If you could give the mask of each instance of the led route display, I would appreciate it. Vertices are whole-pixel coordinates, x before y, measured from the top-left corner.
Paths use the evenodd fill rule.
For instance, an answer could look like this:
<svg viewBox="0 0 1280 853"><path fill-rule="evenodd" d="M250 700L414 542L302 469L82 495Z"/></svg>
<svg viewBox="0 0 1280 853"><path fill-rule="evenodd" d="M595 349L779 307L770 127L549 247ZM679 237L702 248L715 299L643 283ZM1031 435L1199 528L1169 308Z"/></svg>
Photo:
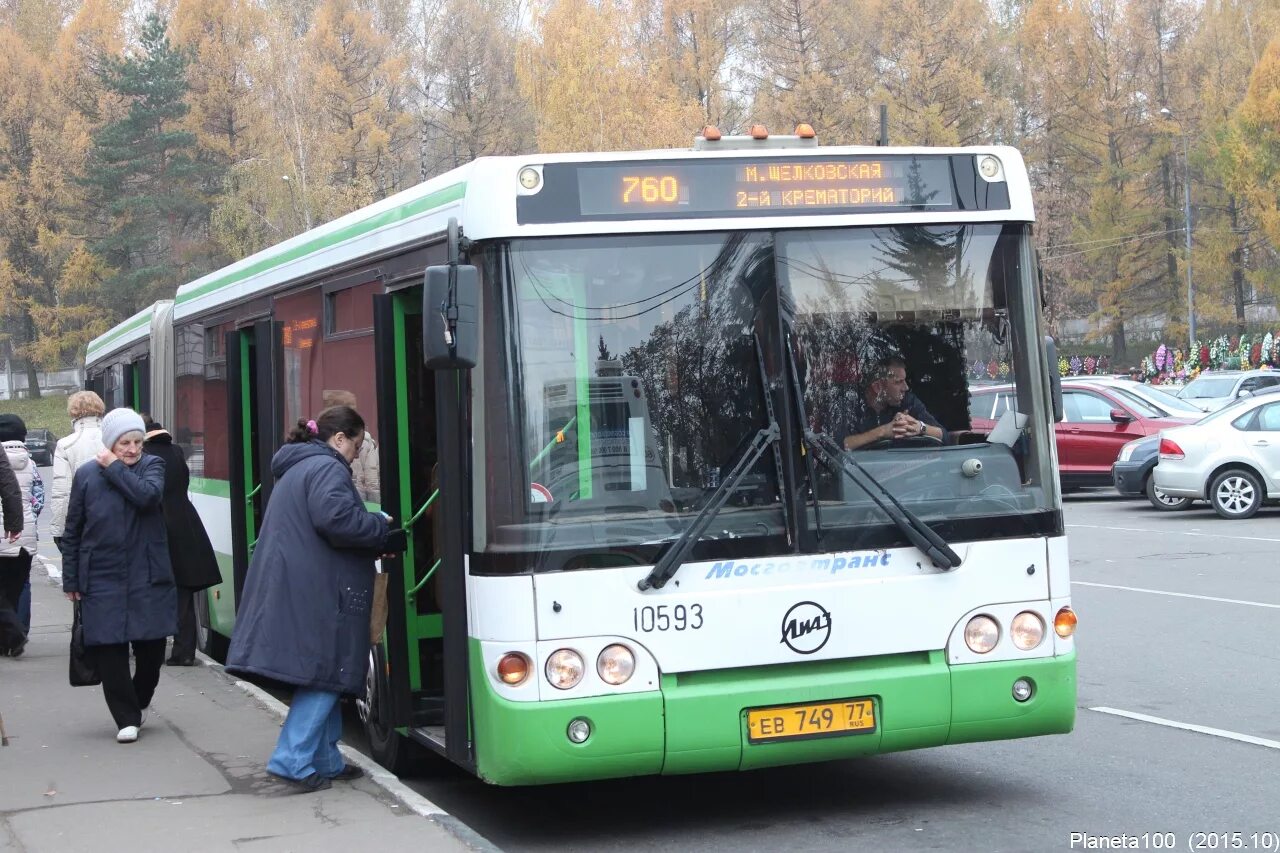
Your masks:
<svg viewBox="0 0 1280 853"><path fill-rule="evenodd" d="M706 160L691 162L660 162L582 165L577 168L579 211L583 217L633 212L641 216L668 214L687 215L738 214L770 208L787 212L846 212L859 209L949 209L955 206L950 163L945 157L884 157L775 161L760 160L744 161Z"/></svg>

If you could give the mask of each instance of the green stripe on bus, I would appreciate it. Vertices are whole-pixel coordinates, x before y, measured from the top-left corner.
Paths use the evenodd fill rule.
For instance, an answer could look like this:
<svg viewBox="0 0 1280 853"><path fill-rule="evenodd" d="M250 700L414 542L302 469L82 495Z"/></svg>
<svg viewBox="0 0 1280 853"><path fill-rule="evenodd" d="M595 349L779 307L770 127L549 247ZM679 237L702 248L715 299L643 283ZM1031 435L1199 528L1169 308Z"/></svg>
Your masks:
<svg viewBox="0 0 1280 853"><path fill-rule="evenodd" d="M189 491L194 493L213 497L230 498L230 484L228 480L224 480L198 477L191 477Z"/></svg>
<svg viewBox="0 0 1280 853"><path fill-rule="evenodd" d="M91 343L87 350L86 360L92 360L94 354L99 352L109 343L129 332L150 322L152 309L148 308L141 314L126 322L122 325L104 334L98 341Z"/></svg>
<svg viewBox="0 0 1280 853"><path fill-rule="evenodd" d="M408 218L458 200L464 197L466 184L460 182L401 206L390 209L327 234L319 235L277 255L266 257L244 268L224 275L177 296L176 303L181 304L197 299L222 288L325 248L402 221Z"/></svg>

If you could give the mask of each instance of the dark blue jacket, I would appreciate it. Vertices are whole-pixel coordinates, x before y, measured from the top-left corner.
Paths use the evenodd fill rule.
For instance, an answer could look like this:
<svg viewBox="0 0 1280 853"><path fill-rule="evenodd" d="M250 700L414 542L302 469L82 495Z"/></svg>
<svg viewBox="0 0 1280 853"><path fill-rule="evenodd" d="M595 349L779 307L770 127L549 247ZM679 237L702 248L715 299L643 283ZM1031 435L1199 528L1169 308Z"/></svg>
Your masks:
<svg viewBox="0 0 1280 853"><path fill-rule="evenodd" d="M170 563L162 504L165 464L160 458L143 455L132 468L117 460L104 470L95 460L82 465L74 475L62 543L64 592L81 592L85 644L91 646L165 638L177 632L177 608L176 591Z"/></svg>
<svg viewBox="0 0 1280 853"><path fill-rule="evenodd" d="M248 571L227 660L227 671L258 675L298 686L347 694L363 693L370 643L370 615L375 560L387 543L389 527L382 515L367 511L353 483L350 467L338 452L319 440L283 446L272 461L272 474L277 478Z"/></svg>

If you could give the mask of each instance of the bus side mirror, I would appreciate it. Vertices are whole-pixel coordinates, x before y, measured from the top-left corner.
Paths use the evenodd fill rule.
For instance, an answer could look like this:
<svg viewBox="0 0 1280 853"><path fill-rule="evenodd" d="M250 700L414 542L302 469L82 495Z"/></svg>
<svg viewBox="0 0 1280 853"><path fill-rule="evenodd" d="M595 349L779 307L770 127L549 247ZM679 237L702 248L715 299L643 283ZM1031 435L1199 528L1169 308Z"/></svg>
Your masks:
<svg viewBox="0 0 1280 853"><path fill-rule="evenodd" d="M469 369L476 365L478 346L478 311L479 273L474 265L448 264L427 267L424 280L423 327L424 334L423 347L425 367L432 370Z"/></svg>

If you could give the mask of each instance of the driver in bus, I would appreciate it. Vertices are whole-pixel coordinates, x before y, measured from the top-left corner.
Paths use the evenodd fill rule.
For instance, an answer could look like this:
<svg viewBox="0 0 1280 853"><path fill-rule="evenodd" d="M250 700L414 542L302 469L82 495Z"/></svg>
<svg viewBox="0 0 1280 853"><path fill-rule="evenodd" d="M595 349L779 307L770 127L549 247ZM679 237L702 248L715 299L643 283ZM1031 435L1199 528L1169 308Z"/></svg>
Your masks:
<svg viewBox="0 0 1280 853"><path fill-rule="evenodd" d="M910 392L906 376L906 363L900 356L890 356L875 367L855 413L851 434L845 436L843 443L846 450L854 450L881 441L907 439L926 436L941 441L945 432L941 425L918 398Z"/></svg>

